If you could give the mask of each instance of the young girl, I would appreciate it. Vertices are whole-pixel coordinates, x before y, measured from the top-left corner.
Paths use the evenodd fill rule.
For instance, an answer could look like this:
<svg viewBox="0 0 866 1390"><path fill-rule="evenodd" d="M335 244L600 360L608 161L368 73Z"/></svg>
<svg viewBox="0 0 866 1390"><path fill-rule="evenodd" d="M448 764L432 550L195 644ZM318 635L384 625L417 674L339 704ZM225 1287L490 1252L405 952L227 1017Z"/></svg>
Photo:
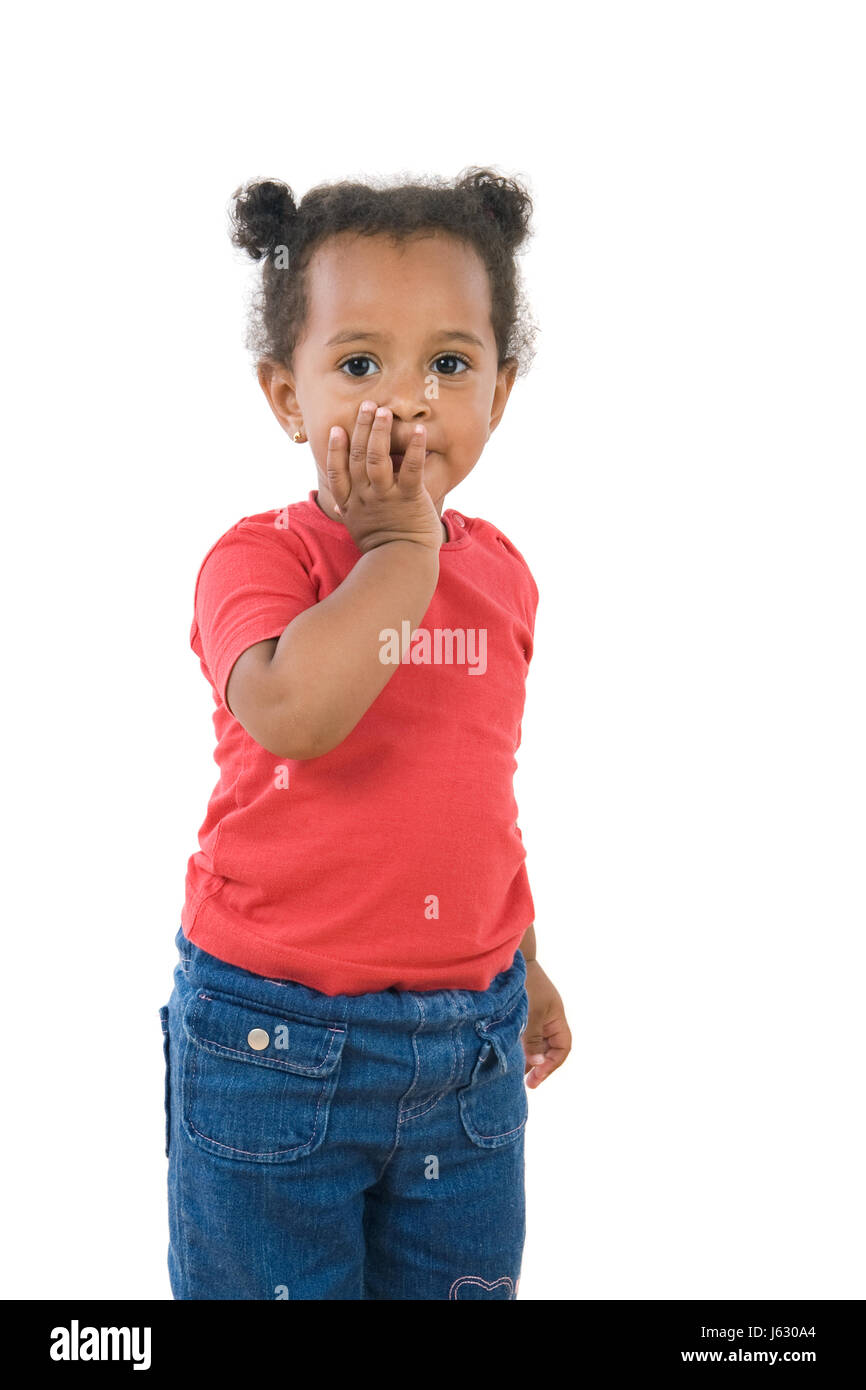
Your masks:
<svg viewBox="0 0 866 1390"><path fill-rule="evenodd" d="M219 774L188 870L172 995L160 1012L164 1034L171 1286L176 1299L515 1299L525 1236L524 1161L527 1090L560 1066L572 1044L560 996L536 960L533 909L512 786L539 591L521 554L493 524L443 507L444 497L472 471L502 414L532 334L521 321L515 252L527 236L531 199L515 182L475 168L456 181L387 186L342 183L314 188L296 207L289 187L266 180L234 194L233 241L265 264L249 332L260 384L282 429L312 449L317 485L303 502L241 519L207 553L197 577L191 643L212 688Z"/></svg>

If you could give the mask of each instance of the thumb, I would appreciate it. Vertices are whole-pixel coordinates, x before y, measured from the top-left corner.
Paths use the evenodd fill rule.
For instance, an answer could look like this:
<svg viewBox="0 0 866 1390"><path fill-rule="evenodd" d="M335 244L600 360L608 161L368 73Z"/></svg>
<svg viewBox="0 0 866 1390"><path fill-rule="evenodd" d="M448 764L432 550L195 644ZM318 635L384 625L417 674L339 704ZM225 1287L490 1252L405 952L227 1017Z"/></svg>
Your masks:
<svg viewBox="0 0 866 1390"><path fill-rule="evenodd" d="M527 1029L523 1039L526 1056L529 1063L533 1065L545 1062L547 1044L543 1034L538 1027Z"/></svg>

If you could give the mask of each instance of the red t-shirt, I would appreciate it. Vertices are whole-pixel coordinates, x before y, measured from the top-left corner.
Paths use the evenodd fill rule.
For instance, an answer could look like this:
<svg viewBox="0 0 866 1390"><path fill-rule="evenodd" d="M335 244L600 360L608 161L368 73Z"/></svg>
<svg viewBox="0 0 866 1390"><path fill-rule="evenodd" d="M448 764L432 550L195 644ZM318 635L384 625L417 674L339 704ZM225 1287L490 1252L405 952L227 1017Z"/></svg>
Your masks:
<svg viewBox="0 0 866 1390"><path fill-rule="evenodd" d="M322 511L312 490L305 501L239 520L209 550L197 575L190 643L214 692L215 761L221 771L198 836L200 848L188 861L182 923L185 936L211 955L261 975L295 980L331 996L384 990L485 989L509 965L534 914L513 788L538 595L529 567L511 542L489 522L443 509L449 540L441 546L438 585L416 633L397 633L389 649L398 669L349 735L329 753L307 760L281 759L254 741L224 703L233 663L251 644L279 636L296 615L337 589L362 555L344 526Z"/></svg>

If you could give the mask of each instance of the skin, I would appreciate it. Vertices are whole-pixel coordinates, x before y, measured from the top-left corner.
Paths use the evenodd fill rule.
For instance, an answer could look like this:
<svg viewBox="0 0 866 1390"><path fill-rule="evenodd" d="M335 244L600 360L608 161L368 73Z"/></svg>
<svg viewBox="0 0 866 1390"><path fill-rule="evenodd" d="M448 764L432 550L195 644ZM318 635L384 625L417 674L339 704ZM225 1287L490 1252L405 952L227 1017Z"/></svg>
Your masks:
<svg viewBox="0 0 866 1390"><path fill-rule="evenodd" d="M394 561L413 566L412 543L435 549L448 537L440 516L446 496L472 471L493 431L499 424L516 377L517 361L511 358L500 367L491 321L490 284L485 266L473 247L440 231L397 243L385 234L365 237L347 231L329 239L316 250L308 269L308 317L289 367L261 363L258 380L277 421L290 437L300 430L310 443L317 471L317 505L333 519L347 526L365 557L372 550L392 551ZM523 1040L528 1087L535 1088L563 1063L572 1045L561 997L537 960L534 925L526 931L520 946L526 959L530 1014ZM386 416L363 419L363 406L385 408ZM331 346L329 339L350 329L359 336ZM405 462L395 471L390 451L405 451ZM411 443L415 425L425 427L419 442ZM474 337L475 343L453 335L454 329ZM420 612L429 600L421 589ZM272 656L277 642L265 644Z"/></svg>

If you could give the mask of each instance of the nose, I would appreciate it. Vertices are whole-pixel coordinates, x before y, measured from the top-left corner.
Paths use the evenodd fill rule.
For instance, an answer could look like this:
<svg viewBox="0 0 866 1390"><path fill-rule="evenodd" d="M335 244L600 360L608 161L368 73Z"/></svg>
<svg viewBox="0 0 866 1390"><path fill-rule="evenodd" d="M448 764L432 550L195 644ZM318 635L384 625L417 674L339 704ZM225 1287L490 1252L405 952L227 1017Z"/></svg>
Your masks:
<svg viewBox="0 0 866 1390"><path fill-rule="evenodd" d="M431 414L428 403L408 400L404 397L398 397L392 394L387 394L379 403L386 406L392 411L393 420L413 424L426 424Z"/></svg>
<svg viewBox="0 0 866 1390"><path fill-rule="evenodd" d="M388 407L391 411L395 421L407 422L412 424L427 423L431 415L431 400L425 393L429 389L426 376L419 380L415 373L407 373L399 378L389 373L390 380L383 383L385 389L380 393L379 404Z"/></svg>

